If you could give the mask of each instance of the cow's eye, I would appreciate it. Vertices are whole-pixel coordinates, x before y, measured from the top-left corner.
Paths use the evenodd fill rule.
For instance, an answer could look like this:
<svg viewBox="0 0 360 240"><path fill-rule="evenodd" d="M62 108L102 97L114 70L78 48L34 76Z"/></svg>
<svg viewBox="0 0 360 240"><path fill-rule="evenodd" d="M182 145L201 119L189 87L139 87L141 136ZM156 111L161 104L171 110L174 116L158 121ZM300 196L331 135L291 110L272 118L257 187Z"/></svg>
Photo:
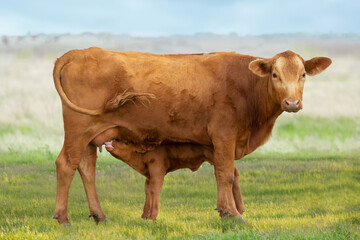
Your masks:
<svg viewBox="0 0 360 240"><path fill-rule="evenodd" d="M306 73L303 73L302 77L305 78L306 77Z"/></svg>
<svg viewBox="0 0 360 240"><path fill-rule="evenodd" d="M273 73L273 77L276 78L277 78L277 74L275 73Z"/></svg>

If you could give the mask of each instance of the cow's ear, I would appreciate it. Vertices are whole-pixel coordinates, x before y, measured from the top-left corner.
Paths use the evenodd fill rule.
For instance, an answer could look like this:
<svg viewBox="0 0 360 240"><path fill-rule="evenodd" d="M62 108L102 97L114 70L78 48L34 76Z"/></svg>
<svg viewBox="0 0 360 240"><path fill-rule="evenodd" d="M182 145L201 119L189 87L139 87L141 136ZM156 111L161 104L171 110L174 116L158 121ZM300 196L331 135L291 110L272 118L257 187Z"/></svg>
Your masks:
<svg viewBox="0 0 360 240"><path fill-rule="evenodd" d="M328 67L332 62L330 58L324 57L316 57L309 60L305 61L305 70L308 75L312 76L320 73Z"/></svg>
<svg viewBox="0 0 360 240"><path fill-rule="evenodd" d="M269 75L271 71L271 64L269 60L263 59L256 59L258 60L253 60L253 61L249 63L249 69L255 74L261 77L264 77Z"/></svg>

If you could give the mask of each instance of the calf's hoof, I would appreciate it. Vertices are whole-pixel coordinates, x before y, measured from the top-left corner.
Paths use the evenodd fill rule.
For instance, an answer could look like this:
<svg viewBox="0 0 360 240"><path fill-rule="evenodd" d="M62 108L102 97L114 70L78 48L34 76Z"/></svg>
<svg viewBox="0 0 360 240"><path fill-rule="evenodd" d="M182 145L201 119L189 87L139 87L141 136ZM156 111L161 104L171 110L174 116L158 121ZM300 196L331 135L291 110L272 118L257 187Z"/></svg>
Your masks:
<svg viewBox="0 0 360 240"><path fill-rule="evenodd" d="M151 213L151 211L147 210L149 211L146 211L144 210L141 216L141 218L146 220L149 219L150 219Z"/></svg>
<svg viewBox="0 0 360 240"><path fill-rule="evenodd" d="M143 214L141 217L142 219L147 220L151 220L155 221L156 219L156 217L151 216Z"/></svg>
<svg viewBox="0 0 360 240"><path fill-rule="evenodd" d="M147 220L151 220L155 221L156 220L156 216L155 218L151 217L142 217L142 219Z"/></svg>

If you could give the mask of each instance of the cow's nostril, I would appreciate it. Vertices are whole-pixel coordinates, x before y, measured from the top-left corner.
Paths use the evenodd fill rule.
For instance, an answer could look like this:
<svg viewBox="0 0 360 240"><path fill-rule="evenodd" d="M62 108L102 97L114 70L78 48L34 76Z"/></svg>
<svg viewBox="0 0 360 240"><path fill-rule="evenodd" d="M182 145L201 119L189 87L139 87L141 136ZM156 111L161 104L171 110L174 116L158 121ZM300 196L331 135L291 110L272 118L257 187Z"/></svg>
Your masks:
<svg viewBox="0 0 360 240"><path fill-rule="evenodd" d="M295 100L291 100L287 99L288 100L284 100L283 105L284 109L287 111L294 112L298 111L301 107L300 108L301 104L301 100L299 99Z"/></svg>

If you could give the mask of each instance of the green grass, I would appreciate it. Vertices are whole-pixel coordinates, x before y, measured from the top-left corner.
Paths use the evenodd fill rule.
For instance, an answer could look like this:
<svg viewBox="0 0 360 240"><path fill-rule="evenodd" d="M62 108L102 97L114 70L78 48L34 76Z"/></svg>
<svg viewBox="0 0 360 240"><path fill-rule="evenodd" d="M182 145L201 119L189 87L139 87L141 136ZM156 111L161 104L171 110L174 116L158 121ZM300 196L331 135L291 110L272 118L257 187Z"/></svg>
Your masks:
<svg viewBox="0 0 360 240"><path fill-rule="evenodd" d="M0 155L0 238L9 239L115 239L123 238L136 239L311 239L360 239L360 161L360 155L355 153L342 156L319 154L311 156L273 154L269 156L256 154L235 162L240 171L240 181L246 209L244 217L249 224L243 225L228 219L220 219L214 210L216 206L216 185L212 166L205 164L195 174L188 170L180 170L167 175L160 198L160 210L157 222L143 220L140 218L144 201L144 178L122 162L104 155L99 158L97 166L97 189L103 209L109 220L107 224L96 225L88 216L87 202L79 174L76 175L70 190L69 203L69 217L72 223L72 228L61 227L52 219L55 199L56 185L55 155L44 149L40 151L33 151L26 154L10 153Z"/></svg>
<svg viewBox="0 0 360 240"><path fill-rule="evenodd" d="M360 151L360 118L340 117L333 118L317 117L312 117L304 115L295 115L283 114L278 119L275 124L270 140L262 147L255 152L267 156L274 153L276 155L282 154L299 156L310 158L315 154L317 158L320 155L330 156L341 156Z"/></svg>
<svg viewBox="0 0 360 240"><path fill-rule="evenodd" d="M358 136L360 133L360 129L358 124L355 120L351 118L343 117L333 119L323 118L325 117L312 118L308 116L300 116L302 117L297 117L289 121L289 119L285 119L278 123L278 127L275 132L275 135L288 140L298 138L303 141L310 136L316 138L332 141L345 141L346 139Z"/></svg>
<svg viewBox="0 0 360 240"><path fill-rule="evenodd" d="M283 114L277 121L272 136L267 144L248 156L235 162L240 172L240 182L246 209L244 217L248 222L246 226L228 219L220 219L214 209L216 205L216 185L212 166L205 164L195 174L188 170L180 170L167 175L160 198L160 209L157 222L145 221L140 218L145 197L144 188L144 178L122 162L114 159L105 153L101 153L97 165L97 189L103 209L109 220L107 224L96 225L88 216L89 212L86 197L80 177L76 175L70 190L69 203L69 217L72 223L72 228L61 227L52 219L54 208L56 189L56 171L54 162L61 144L62 133L49 126L35 122L0 125L0 142L6 151L0 152L0 239L117 239L121 238L136 239L360 239L360 119L345 117L330 118Z"/></svg>

